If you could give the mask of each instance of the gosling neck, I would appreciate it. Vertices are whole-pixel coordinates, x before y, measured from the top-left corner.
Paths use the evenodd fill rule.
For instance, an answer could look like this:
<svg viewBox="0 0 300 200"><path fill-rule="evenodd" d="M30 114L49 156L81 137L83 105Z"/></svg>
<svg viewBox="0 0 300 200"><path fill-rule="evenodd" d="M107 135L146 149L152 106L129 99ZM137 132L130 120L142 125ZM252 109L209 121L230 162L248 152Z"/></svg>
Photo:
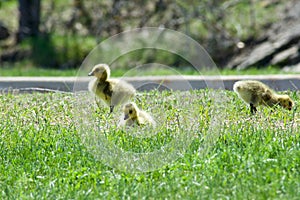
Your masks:
<svg viewBox="0 0 300 200"><path fill-rule="evenodd" d="M108 78L108 73L105 71L104 71L101 76L100 78L99 76L99 80L102 82L106 82Z"/></svg>
<svg viewBox="0 0 300 200"><path fill-rule="evenodd" d="M274 93L274 97L272 98L277 101L278 101L281 96L284 96L276 93Z"/></svg>
<svg viewBox="0 0 300 200"><path fill-rule="evenodd" d="M131 117L131 120L136 121L138 121L138 117L136 115L135 117Z"/></svg>
<svg viewBox="0 0 300 200"><path fill-rule="evenodd" d="M281 95L274 93L274 94L270 100L270 102L269 100L270 104L269 102L270 106L273 106L278 104L279 103L279 99L281 96Z"/></svg>

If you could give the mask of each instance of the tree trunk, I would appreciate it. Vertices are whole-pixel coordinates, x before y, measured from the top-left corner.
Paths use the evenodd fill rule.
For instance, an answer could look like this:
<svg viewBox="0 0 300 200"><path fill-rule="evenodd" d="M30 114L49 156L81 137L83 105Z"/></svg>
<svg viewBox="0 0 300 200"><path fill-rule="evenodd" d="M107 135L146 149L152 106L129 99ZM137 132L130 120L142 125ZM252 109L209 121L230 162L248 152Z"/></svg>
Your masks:
<svg viewBox="0 0 300 200"><path fill-rule="evenodd" d="M24 38L37 36L39 33L40 13L40 0L19 0L19 29L17 35L17 42L21 42Z"/></svg>

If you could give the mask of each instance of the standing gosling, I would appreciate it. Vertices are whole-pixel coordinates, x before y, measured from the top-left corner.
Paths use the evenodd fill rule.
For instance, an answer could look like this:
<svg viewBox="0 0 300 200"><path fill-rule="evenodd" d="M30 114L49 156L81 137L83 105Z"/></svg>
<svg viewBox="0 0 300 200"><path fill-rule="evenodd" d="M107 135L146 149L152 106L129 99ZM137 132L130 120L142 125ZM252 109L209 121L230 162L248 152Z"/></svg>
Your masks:
<svg viewBox="0 0 300 200"><path fill-rule="evenodd" d="M152 117L147 113L146 112L139 109L135 103L132 102L127 104L123 107L124 116L124 120L126 121L121 121L120 125L131 126L135 125L136 124L140 126L141 125L147 125L145 124L151 125L155 127L156 124Z"/></svg>
<svg viewBox="0 0 300 200"><path fill-rule="evenodd" d="M136 92L135 88L131 85L124 81L112 79L110 79L110 69L108 65L106 64L97 64L88 75L91 76L95 76L96 78L90 81L88 87L90 92L94 93L96 97L100 98L103 102L110 106L110 113L112 113L115 106L128 102L130 98L134 96Z"/></svg>
<svg viewBox="0 0 300 200"><path fill-rule="evenodd" d="M256 107L260 105L268 106L272 107L276 105L279 105L286 109L291 110L294 105L294 103L291 98L287 95L282 95L278 94L268 87L268 86L261 82L253 80L247 80L243 81L238 81L234 83L233 89L244 102L250 105L250 111L252 114L256 112L257 111Z"/></svg>

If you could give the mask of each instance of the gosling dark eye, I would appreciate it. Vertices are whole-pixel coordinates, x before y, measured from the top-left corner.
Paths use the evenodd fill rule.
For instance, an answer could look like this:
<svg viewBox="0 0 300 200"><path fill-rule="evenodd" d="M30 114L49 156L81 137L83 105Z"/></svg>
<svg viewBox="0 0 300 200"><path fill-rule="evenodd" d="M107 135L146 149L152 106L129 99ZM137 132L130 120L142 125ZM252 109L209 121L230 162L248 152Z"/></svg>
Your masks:
<svg viewBox="0 0 300 200"><path fill-rule="evenodd" d="M132 114L133 111L131 110L129 110L129 114Z"/></svg>
<svg viewBox="0 0 300 200"><path fill-rule="evenodd" d="M292 107L292 102L289 102L289 106Z"/></svg>

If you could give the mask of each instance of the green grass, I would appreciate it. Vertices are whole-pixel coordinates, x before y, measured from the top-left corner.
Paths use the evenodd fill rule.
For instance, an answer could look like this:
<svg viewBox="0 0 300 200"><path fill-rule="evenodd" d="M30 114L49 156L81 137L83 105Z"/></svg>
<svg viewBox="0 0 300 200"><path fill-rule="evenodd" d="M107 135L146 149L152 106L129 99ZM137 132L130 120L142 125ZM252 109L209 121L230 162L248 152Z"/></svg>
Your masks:
<svg viewBox="0 0 300 200"><path fill-rule="evenodd" d="M31 52L32 56L26 56L24 59L31 61L36 67L71 68L78 66L98 42L102 41L109 36L110 30L105 29L105 22L103 32L93 26L92 35L87 36L81 28L75 31L67 28L64 21L71 17L65 13L72 12L73 2L69 1L56 0L54 1L41 3L41 28L44 33L39 37L28 41L24 41L20 44L16 46L12 45L12 40L5 40L0 42L0 53L9 53L15 50L21 51ZM255 17L250 15L251 6L249 1L225 1L221 3L211 3L221 7L211 7L209 1L195 2L177 1L170 4L170 8L175 6L178 12L181 22L186 22L178 26L178 31L188 34L194 39L205 46L211 46L211 33L223 31L228 39L229 37L231 41L245 40L260 35L260 30L264 30L263 26L272 22L277 21L278 16L274 15L270 15L270 13L278 13L279 8L283 6L286 2L281 0L271 6L265 7L265 1L261 2L259 1L254 2ZM168 65L180 65L181 61L179 56L164 54L161 52L156 54L146 53L141 50L134 55L122 60L122 66L131 66L132 62L139 63L152 63L162 61ZM0 13L0 21L3 21L13 35L18 30L18 17L12 17L11 13L18 13L18 2L11 0L2 0L0 4L0 9L4 11ZM103 9L102 17L101 18L104 22L111 19L109 12L110 6L110 1L104 1L99 4L92 1L86 1L84 5L86 9L91 11L91 15L95 14L92 10ZM151 27L160 26L162 22L161 16L165 15L163 18L171 18L173 11L167 8L167 11L161 14L157 13L152 17L146 25ZM139 26L141 19L134 17L125 17L121 24L121 30L127 30ZM31 76L31 72L13 72L11 73L19 75L25 74ZM146 1L144 6L151 7L155 5L150 1ZM115 54L119 49L112 49L107 54ZM77 20L80 25L84 20L82 17ZM72 71L61 74L73 75ZM98 17L93 17L94 21L99 21ZM133 8L125 3L124 5L131 9ZM233 5L225 8L229 3L233 3ZM255 18L255 28L252 19ZM5 74L12 74L9 72L1 72ZM198 13L193 16L189 13ZM54 19L59 19L53 24ZM48 74L39 71L40 74ZM194 72L184 72L190 74ZM218 55L213 57L217 59ZM223 73L232 73L226 71ZM10 47L9 52L7 47ZM33 71L32 74L37 74Z"/></svg>
<svg viewBox="0 0 300 200"><path fill-rule="evenodd" d="M33 67L30 63L24 62L19 64L12 66L8 64L4 64L0 71L0 76L76 76L79 69L68 69L64 70L54 69L39 68ZM182 68L150 68L144 71L125 69L121 68L112 70L112 77L120 77L124 75L128 76L132 76L143 75L143 76L150 75L199 75L198 71L191 67L186 67ZM271 66L263 69L252 68L245 70L240 71L236 70L231 70L227 69L219 70L200 71L200 75L220 75L218 74L225 75L261 75L261 74L265 75L274 74L294 74L290 72L284 72L279 68Z"/></svg>
<svg viewBox="0 0 300 200"><path fill-rule="evenodd" d="M251 116L247 106L231 91L222 91L200 90L188 92L157 92L141 93L137 102L138 106L152 114L156 119L158 125L153 135L153 129L143 128L144 133L140 133L139 128L122 129L117 126L119 118L120 108L116 109L115 113L108 115L108 108L97 108L88 94L78 94L1 94L0 99L0 195L2 199L117 199L121 198L142 199L300 199L300 146L299 115L298 111L287 111L280 108L273 111L269 108L260 107L256 116ZM139 164L143 164L145 160L126 162L126 157L120 156L117 160L113 159L118 149L135 154L155 151L168 144L175 148L166 148L166 153L179 152L181 156L174 156L175 160L153 171L135 173ZM298 105L299 92L289 92ZM160 156L152 160L154 168L159 165ZM171 144L176 138L187 142ZM121 167L125 168L130 171L123 171Z"/></svg>
<svg viewBox="0 0 300 200"><path fill-rule="evenodd" d="M30 68L24 67L5 68L7 67L0 69L0 76L28 76L32 77L37 76L76 76L77 70L73 69L64 70L52 69L37 68L33 68L29 67Z"/></svg>

